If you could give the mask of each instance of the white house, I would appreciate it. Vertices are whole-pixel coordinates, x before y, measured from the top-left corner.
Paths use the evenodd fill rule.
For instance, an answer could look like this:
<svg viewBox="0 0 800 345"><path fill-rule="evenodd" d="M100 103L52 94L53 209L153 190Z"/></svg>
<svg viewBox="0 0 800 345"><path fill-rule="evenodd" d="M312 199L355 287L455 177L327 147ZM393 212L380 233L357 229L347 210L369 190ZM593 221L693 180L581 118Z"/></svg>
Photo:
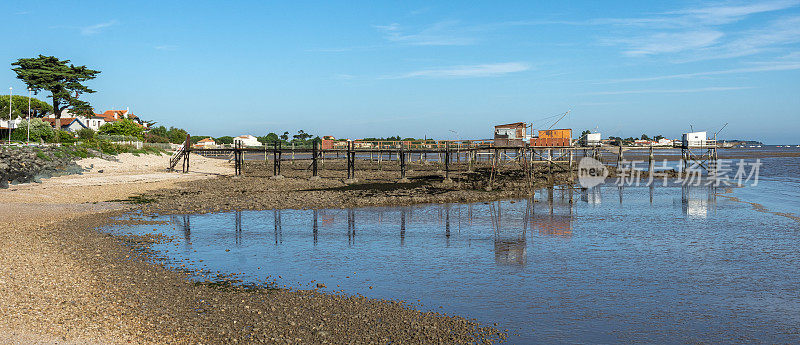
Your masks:
<svg viewBox="0 0 800 345"><path fill-rule="evenodd" d="M84 119L86 125L90 128L96 131L98 131L100 127L107 123L107 122L104 117L95 116L91 116L93 117L85 118L85 121Z"/></svg>
<svg viewBox="0 0 800 345"><path fill-rule="evenodd" d="M0 120L0 128L4 129L8 129L9 128L14 129L19 128L20 124L23 120L23 118L19 117L12 120L11 121L5 120Z"/></svg>
<svg viewBox="0 0 800 345"><path fill-rule="evenodd" d="M682 136L682 147L701 147L707 145L707 132L694 132L690 133L684 133Z"/></svg>
<svg viewBox="0 0 800 345"><path fill-rule="evenodd" d="M660 138L654 145L655 146L665 146L669 147L673 146L674 142L673 140L664 138Z"/></svg>
<svg viewBox="0 0 800 345"><path fill-rule="evenodd" d="M601 146L601 133L588 133L582 138L581 139L581 143L585 146Z"/></svg>
<svg viewBox="0 0 800 345"><path fill-rule="evenodd" d="M234 144L239 143L244 146L262 146L262 143L257 140L257 138L251 135L240 135L242 136L238 136L233 139L234 143Z"/></svg>
<svg viewBox="0 0 800 345"><path fill-rule="evenodd" d="M142 126L143 127L147 128L147 123L144 122L135 115L131 113L128 109L124 110L108 110L102 113L89 116L78 115L71 113L69 109L64 109L61 113L61 118L77 118L87 127L97 131L102 126L107 123L118 121L124 119L129 119ZM44 117L45 119L49 118L51 119L55 118L55 114L50 114Z"/></svg>
<svg viewBox="0 0 800 345"><path fill-rule="evenodd" d="M54 128L58 127L56 124L59 120L60 127L56 129L65 130L71 132L75 132L83 128L89 128L81 119L76 117L68 118L63 117L60 119L51 118L47 117L42 119L44 121L49 123Z"/></svg>

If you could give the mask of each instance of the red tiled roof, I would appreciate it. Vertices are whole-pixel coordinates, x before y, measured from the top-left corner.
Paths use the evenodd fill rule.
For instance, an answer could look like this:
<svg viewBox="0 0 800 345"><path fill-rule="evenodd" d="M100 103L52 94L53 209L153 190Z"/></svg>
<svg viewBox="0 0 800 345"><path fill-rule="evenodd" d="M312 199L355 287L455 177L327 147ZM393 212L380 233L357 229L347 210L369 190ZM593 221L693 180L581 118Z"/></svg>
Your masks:
<svg viewBox="0 0 800 345"><path fill-rule="evenodd" d="M77 119L75 118L61 118L60 124L61 128L69 125L74 121ZM42 118L43 121L48 122L51 126L55 126L57 120L59 120L60 119L50 118Z"/></svg>
<svg viewBox="0 0 800 345"><path fill-rule="evenodd" d="M107 110L100 116L112 117L116 114L120 117L126 113L128 111L124 110Z"/></svg>
<svg viewBox="0 0 800 345"><path fill-rule="evenodd" d="M198 143L211 142L216 142L213 139L209 138L205 138L203 139L198 141Z"/></svg>
<svg viewBox="0 0 800 345"><path fill-rule="evenodd" d="M70 123L76 119L74 118L69 118L63 117L65 118L60 118L61 121L59 122L63 125L65 125ZM57 120L59 120L60 119L50 118L42 118L43 121L48 122L52 125L54 125Z"/></svg>

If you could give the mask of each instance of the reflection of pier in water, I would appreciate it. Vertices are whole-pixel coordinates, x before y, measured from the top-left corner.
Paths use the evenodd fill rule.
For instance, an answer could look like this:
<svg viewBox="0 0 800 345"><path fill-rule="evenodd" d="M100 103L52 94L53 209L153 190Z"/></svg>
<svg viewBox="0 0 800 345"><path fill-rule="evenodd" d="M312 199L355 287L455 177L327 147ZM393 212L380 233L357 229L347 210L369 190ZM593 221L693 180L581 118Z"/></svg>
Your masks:
<svg viewBox="0 0 800 345"><path fill-rule="evenodd" d="M182 237L186 249L192 249L192 236L213 235L212 239L221 239L240 247L245 247L244 241L274 242L276 246L284 244L283 223L287 222L287 241L307 241L316 245L321 241L344 242L345 232L347 236L347 246L355 248L369 244L362 241L380 241L397 244L401 247L434 245L443 248L482 248L483 255L493 255L497 265L527 265L528 244L539 243L547 238L569 240L575 235L574 201L585 203L591 207L609 199L616 205L616 199L627 202L647 202L648 193L630 193L635 190L646 191L636 187L598 186L586 189L555 188L538 191L534 199L497 201L488 203L423 205L357 209L343 209L238 211L213 215L176 215L169 218L178 236ZM682 187L680 201L673 197L673 206L689 218L707 218L716 208L716 187L687 185ZM665 195L649 187L649 200L652 205L656 196L662 201ZM208 221L217 226L206 228ZM356 236L361 236L362 242L356 241ZM578 194L573 201L573 192Z"/></svg>
<svg viewBox="0 0 800 345"><path fill-rule="evenodd" d="M273 220L274 228L274 232L275 244L277 245L282 242L282 213L280 209L274 209L273 212L274 222Z"/></svg>
<svg viewBox="0 0 800 345"><path fill-rule="evenodd" d="M175 225L176 230L182 232L184 237L184 245L187 247L191 245L191 234L190 215L170 215L170 222Z"/></svg>
<svg viewBox="0 0 800 345"><path fill-rule="evenodd" d="M581 201L585 202L592 205L600 205L602 202L602 194L600 188L596 186L589 188L581 188Z"/></svg>
<svg viewBox="0 0 800 345"><path fill-rule="evenodd" d="M528 236L541 236L570 238L572 234L572 200L567 201L569 190L550 190L540 195L546 200L527 199L516 201L498 201L481 204L449 204L358 209L271 210L267 211L235 211L227 214L209 215L187 215L171 216L170 220L177 230L182 232L187 249L191 244L191 217L221 217L223 222L232 222L233 240L237 247L243 246L244 232L251 222L255 222L248 236L266 235L265 240L273 239L275 246L284 244L283 222L288 215L291 226L289 230L292 235L298 230L308 235L315 246L330 233L347 234L347 246L357 247L356 235L376 235L375 229L399 229L399 233L393 231L401 246L407 246L410 234L419 234L412 230L422 228L430 232L424 235L440 239L445 247L470 245L474 241L491 240L495 261L499 264L526 265ZM472 229L465 237L462 231L464 226ZM533 211L536 204L542 204L539 214ZM260 229L271 229L266 232L259 231L257 224L262 224ZM363 223L360 231L356 231L357 223ZM253 213L264 215L268 217L252 217ZM492 230L488 238L480 234L488 234L487 229ZM273 213L270 221L267 212ZM308 230L297 229L298 225ZM232 227L222 225L221 229Z"/></svg>

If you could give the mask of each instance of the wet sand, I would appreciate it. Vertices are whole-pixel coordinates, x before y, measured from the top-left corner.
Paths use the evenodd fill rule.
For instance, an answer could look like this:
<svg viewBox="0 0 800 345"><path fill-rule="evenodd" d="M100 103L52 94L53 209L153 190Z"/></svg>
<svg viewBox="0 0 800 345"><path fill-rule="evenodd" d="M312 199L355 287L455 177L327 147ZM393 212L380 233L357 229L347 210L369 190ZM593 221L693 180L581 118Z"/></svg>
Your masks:
<svg viewBox="0 0 800 345"><path fill-rule="evenodd" d="M127 173L123 168L111 176L97 171L81 176L67 176L47 180L41 184L20 185L1 191L0 250L0 325L0 338L8 343L97 344L126 343L156 344L173 343L385 343L389 342L450 343L493 342L504 338L505 334L460 317L418 311L401 302L369 299L364 297L328 294L315 291L292 291L276 289L257 289L215 284L197 284L188 279L186 273L167 270L147 255L147 242L159 238L117 237L97 231L98 227L142 220L125 220L142 205L107 201L133 197L154 192L188 193L186 185L197 185L219 179L236 179L218 171L221 161L203 161L193 158L192 174L171 174L155 179L150 174L160 174L158 165ZM208 204L221 203L225 200L205 199Z"/></svg>

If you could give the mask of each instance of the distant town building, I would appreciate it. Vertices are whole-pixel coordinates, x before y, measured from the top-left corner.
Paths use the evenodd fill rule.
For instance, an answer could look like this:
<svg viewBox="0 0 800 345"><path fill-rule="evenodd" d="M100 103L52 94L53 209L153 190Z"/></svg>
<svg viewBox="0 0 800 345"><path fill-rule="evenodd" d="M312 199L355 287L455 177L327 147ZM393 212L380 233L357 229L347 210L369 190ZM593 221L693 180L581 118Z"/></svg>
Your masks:
<svg viewBox="0 0 800 345"><path fill-rule="evenodd" d="M202 139L197 142L193 147L198 148L212 148L216 147L216 143L213 139L209 137L209 138Z"/></svg>
<svg viewBox="0 0 800 345"><path fill-rule="evenodd" d="M654 146L666 146L671 147L673 146L675 141L670 139L662 138L663 139L659 139L656 143L655 141Z"/></svg>
<svg viewBox="0 0 800 345"><path fill-rule="evenodd" d="M242 136L238 136L233 139L234 144L239 143L243 146L262 146L261 142L259 142L255 136L249 135L240 135Z"/></svg>
<svg viewBox="0 0 800 345"><path fill-rule="evenodd" d="M24 119L22 118L14 118L16 119L10 121L8 120L0 120L0 129L7 130L9 127L13 129L18 128L20 124Z"/></svg>
<svg viewBox="0 0 800 345"><path fill-rule="evenodd" d="M94 114L90 116L74 114L68 109L66 109L61 112L61 127L63 128L66 124L66 119L77 119L86 127L96 131L105 124L126 119L130 119L135 123L145 128L148 127L147 123L143 121L134 114L130 113L128 109L124 110L108 110L102 113ZM55 114L49 114L43 118L44 121L49 122L55 128L56 124L55 122L47 119L55 119Z"/></svg>
<svg viewBox="0 0 800 345"><path fill-rule="evenodd" d="M53 128L57 128L57 121L61 124L57 129L68 131L73 133L83 128L90 128L79 118L63 118L59 119L51 118L43 118L42 120L49 123Z"/></svg>
<svg viewBox="0 0 800 345"><path fill-rule="evenodd" d="M572 129L550 129L548 130L538 130L538 136L530 139L531 146L542 147L558 147L562 146L565 147L571 146Z"/></svg>
<svg viewBox="0 0 800 345"><path fill-rule="evenodd" d="M681 143L683 147L699 147L706 146L708 141L707 138L707 132L703 131L704 132L700 132L684 133L682 136L682 141Z"/></svg>
<svg viewBox="0 0 800 345"><path fill-rule="evenodd" d="M601 133L588 133L580 139L580 145L589 147L596 146L600 146L602 145L601 140L602 140L601 135Z"/></svg>
<svg viewBox="0 0 800 345"><path fill-rule="evenodd" d="M530 139L527 133L527 123L522 122L499 125L494 127L494 145L502 147L515 146L523 146L523 143Z"/></svg>

